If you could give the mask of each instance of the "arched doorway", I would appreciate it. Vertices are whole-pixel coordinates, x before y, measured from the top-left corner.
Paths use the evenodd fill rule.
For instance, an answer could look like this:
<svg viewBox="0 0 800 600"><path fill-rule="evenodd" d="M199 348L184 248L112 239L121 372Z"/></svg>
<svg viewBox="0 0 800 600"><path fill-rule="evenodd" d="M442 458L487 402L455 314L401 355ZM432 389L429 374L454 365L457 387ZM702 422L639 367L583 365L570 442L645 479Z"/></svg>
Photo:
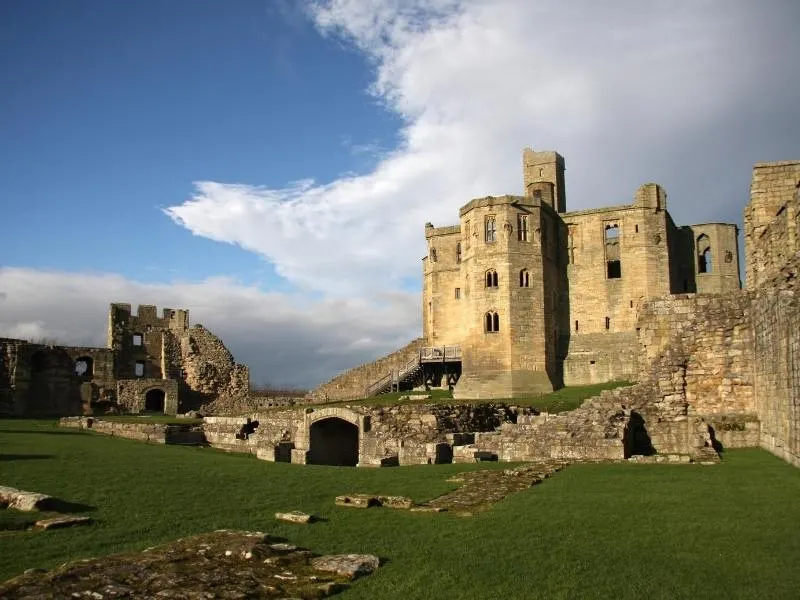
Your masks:
<svg viewBox="0 0 800 600"><path fill-rule="evenodd" d="M145 399L145 412L151 412L164 413L165 403L165 392L157 387L146 392Z"/></svg>
<svg viewBox="0 0 800 600"><path fill-rule="evenodd" d="M307 463L310 464L346 466L357 466L359 459L359 430L358 426L338 417L330 417L312 423L310 427L310 446Z"/></svg>

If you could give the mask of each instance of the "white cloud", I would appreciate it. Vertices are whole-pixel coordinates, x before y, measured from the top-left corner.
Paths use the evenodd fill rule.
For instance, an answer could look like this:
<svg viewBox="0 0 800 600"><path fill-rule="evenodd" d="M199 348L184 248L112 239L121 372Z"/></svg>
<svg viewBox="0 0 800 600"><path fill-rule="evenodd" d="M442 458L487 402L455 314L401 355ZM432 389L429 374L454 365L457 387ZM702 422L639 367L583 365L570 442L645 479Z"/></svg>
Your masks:
<svg viewBox="0 0 800 600"><path fill-rule="evenodd" d="M755 160L772 159L768 152L791 147L792 133L768 114L780 94L797 94L785 72L775 75L776 61L798 47L780 11L797 12L791 4L777 5L769 12L753 4L726 0L661 3L572 1L551 2L420 0L336 0L312 5L310 12L320 31L356 45L376 68L372 92L405 122L401 147L384 155L373 171L360 175L348 174L330 182L303 181L278 189L198 181L193 198L166 211L178 223L200 236L236 244L266 257L290 282L335 296L368 296L375 289L397 289L403 279L419 275L425 221L443 225L457 222L457 208L475 196L521 191L521 151L524 146L558 150L566 155L568 206L574 209L629 202L639 184L656 179L668 188L671 210L678 221L740 220L750 167ZM755 122L762 125L756 137L751 130Z"/></svg>
<svg viewBox="0 0 800 600"><path fill-rule="evenodd" d="M0 268L0 288L5 297L0 315L0 337L47 339L70 345L105 346L109 303L133 301L135 312L137 303L189 309L192 323L201 323L221 338L239 361L250 366L253 383L267 381L275 385L309 386L405 344L418 334L420 328L417 295L397 293L383 295L374 302L340 299L312 301L302 296L265 292L221 276L194 283L150 284L131 281L117 275L50 272L20 268Z"/></svg>

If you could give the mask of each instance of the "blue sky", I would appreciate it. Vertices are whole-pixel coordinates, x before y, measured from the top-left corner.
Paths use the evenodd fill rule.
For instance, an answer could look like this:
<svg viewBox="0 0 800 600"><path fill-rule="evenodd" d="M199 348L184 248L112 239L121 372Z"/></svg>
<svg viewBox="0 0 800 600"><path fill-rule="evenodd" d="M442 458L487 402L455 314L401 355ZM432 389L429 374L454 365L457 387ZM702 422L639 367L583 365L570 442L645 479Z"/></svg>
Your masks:
<svg viewBox="0 0 800 600"><path fill-rule="evenodd" d="M0 24L2 88L6 90L1 101L0 185L10 234L0 238L0 248L5 264L42 268L111 271L144 281L165 281L177 275L192 279L222 272L273 286L276 280L269 264L252 253L197 237L181 229L159 210L187 198L193 181L203 179L277 186L306 176L327 182L342 172L370 168L371 159L346 151L345 142L394 144L397 121L364 92L371 77L362 57L331 39L323 39L302 14L276 9L285 5L249 0L230 3L191 0L130 2L35 0L3 3Z"/></svg>
<svg viewBox="0 0 800 600"><path fill-rule="evenodd" d="M394 349L420 334L420 259L424 253L424 223L455 224L459 207L475 196L521 192L521 151L525 146L557 150L566 157L568 210L629 203L639 184L655 180L667 189L669 210L677 223L740 222L754 162L798 158L800 135L798 70L800 2L775 0L768 7L742 0L679 0L669 3L508 0L365 0L110 1L9 0L0 4L0 199L4 235L0 236L0 335L103 345L108 302L125 302L189 308L191 319L214 330L260 383L309 386Z"/></svg>

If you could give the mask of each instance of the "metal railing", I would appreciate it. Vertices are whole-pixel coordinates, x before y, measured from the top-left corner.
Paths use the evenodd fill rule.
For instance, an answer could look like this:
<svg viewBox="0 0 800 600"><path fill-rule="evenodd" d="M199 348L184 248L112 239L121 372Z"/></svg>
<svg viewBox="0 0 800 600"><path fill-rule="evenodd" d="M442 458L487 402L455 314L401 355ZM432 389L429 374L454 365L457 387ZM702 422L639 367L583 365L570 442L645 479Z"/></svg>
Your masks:
<svg viewBox="0 0 800 600"><path fill-rule="evenodd" d="M367 386L365 390L366 397L373 396L386 390L390 390L400 383L410 374L414 374L420 367L422 363L439 362L447 362L460 361L462 357L460 346L436 346L434 347L424 347L411 359L402 365L397 369L391 371L373 383Z"/></svg>
<svg viewBox="0 0 800 600"><path fill-rule="evenodd" d="M436 346L434 347L423 347L420 351L420 362L436 362L461 361L461 346Z"/></svg>

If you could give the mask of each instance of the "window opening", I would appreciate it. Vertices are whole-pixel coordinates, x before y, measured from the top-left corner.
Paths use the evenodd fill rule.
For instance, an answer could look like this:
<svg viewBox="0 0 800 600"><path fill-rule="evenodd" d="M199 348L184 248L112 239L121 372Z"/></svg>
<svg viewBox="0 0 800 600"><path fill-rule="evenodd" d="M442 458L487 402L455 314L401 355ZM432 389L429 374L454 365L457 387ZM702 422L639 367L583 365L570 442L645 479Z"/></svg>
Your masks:
<svg viewBox="0 0 800 600"><path fill-rule="evenodd" d="M608 330L610 329L610 319L611 318L607 317L605 319L605 329Z"/></svg>
<svg viewBox="0 0 800 600"><path fill-rule="evenodd" d="M456 263L460 263L461 261L462 255L461 242L457 242L456 247Z"/></svg>
<svg viewBox="0 0 800 600"><path fill-rule="evenodd" d="M454 295L455 299L460 299L460 288L456 287L455 289L455 293Z"/></svg>
<svg viewBox="0 0 800 600"><path fill-rule="evenodd" d="M134 333L132 337L132 345L135 346L142 346L143 344L143 335L140 333Z"/></svg>
<svg viewBox="0 0 800 600"><path fill-rule="evenodd" d="M496 270L490 270L486 272L485 279L485 284L487 288L492 287L498 287L498 276Z"/></svg>
<svg viewBox="0 0 800 600"><path fill-rule="evenodd" d="M143 377L144 375L145 367L145 363L142 361L136 361L135 366L134 373L136 377Z"/></svg>
<svg viewBox="0 0 800 600"><path fill-rule="evenodd" d="M710 245L710 239L706 234L702 234L697 239L698 263L698 273L712 273L712 253Z"/></svg>
<svg viewBox="0 0 800 600"><path fill-rule="evenodd" d="M520 280L520 287L529 287L529 273L527 269L522 269L520 272L519 276Z"/></svg>
<svg viewBox="0 0 800 600"><path fill-rule="evenodd" d="M496 220L494 216L490 216L492 217L487 217L485 224L485 240L488 244L496 241Z"/></svg>
<svg viewBox="0 0 800 600"><path fill-rule="evenodd" d="M575 333L579 331L579 322L580 321L576 320L574 326Z"/></svg>
<svg viewBox="0 0 800 600"><path fill-rule="evenodd" d="M93 377L93 361L91 357L79 357L75 362L75 372L78 377Z"/></svg>
<svg viewBox="0 0 800 600"><path fill-rule="evenodd" d="M528 241L528 215L518 214L518 241Z"/></svg>
<svg viewBox="0 0 800 600"><path fill-rule="evenodd" d="M612 260L607 262L607 275L608 279L612 279L621 278L621 264L619 260Z"/></svg>
<svg viewBox="0 0 800 600"><path fill-rule="evenodd" d="M488 333L494 333L499 331L499 316L497 312L490 311L485 314L485 331Z"/></svg>

